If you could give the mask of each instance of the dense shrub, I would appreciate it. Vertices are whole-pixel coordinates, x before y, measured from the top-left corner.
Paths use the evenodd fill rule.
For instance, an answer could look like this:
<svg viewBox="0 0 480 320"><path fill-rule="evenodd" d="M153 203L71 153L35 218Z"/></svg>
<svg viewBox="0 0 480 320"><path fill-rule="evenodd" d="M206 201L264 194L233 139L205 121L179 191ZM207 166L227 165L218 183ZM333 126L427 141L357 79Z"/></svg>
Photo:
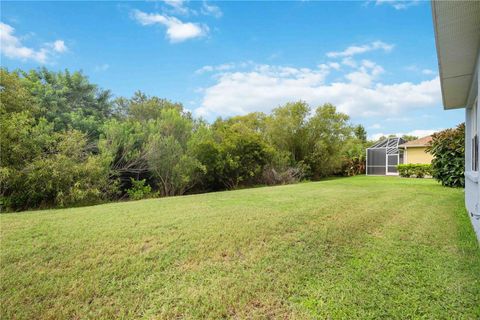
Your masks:
<svg viewBox="0 0 480 320"><path fill-rule="evenodd" d="M185 147L173 136L154 135L149 142L148 146L147 157L148 168L156 182L161 195L166 196L182 195L196 184L201 174L205 170L203 165L193 156L189 154Z"/></svg>
<svg viewBox="0 0 480 320"><path fill-rule="evenodd" d="M441 185L452 187L464 187L464 160L465 144L465 126L463 122L454 129L447 129L432 135L433 139L431 145L426 150L433 155L432 166L432 176L443 184Z"/></svg>
<svg viewBox="0 0 480 320"><path fill-rule="evenodd" d="M135 200L140 200L148 197L152 195L152 189L150 185L146 184L146 179L138 180L131 178L132 187L127 190L127 193L130 199Z"/></svg>
<svg viewBox="0 0 480 320"><path fill-rule="evenodd" d="M363 174L365 174L366 170L366 149L369 145L369 142L367 140L367 133L365 129L362 125L358 125L353 128L353 136L347 139L341 143L342 149L340 158L341 160L341 167L340 171L335 172L336 175L349 176L353 176Z"/></svg>
<svg viewBox="0 0 480 320"><path fill-rule="evenodd" d="M234 189L240 186L252 185L257 183L266 165L271 161L272 155L272 151L269 145L263 140L261 135L245 125L244 123L236 123L225 126L223 123L216 131L216 141L215 162L209 165L215 165L214 173L217 179L226 189Z"/></svg>
<svg viewBox="0 0 480 320"><path fill-rule="evenodd" d="M366 160L365 155L358 155L356 156L348 157L344 157L342 163L342 170L341 174L345 176L353 176L357 175L364 174L366 170Z"/></svg>
<svg viewBox="0 0 480 320"><path fill-rule="evenodd" d="M348 176L352 176L362 174L364 174L366 170L366 156L365 151L366 147L366 139L358 139L353 139L344 144L344 151L342 157L342 164L341 175Z"/></svg>
<svg viewBox="0 0 480 320"><path fill-rule="evenodd" d="M431 165L429 164L401 164L397 166L397 168L400 176L403 177L410 177L423 178L428 175L430 176L432 173Z"/></svg>
<svg viewBox="0 0 480 320"><path fill-rule="evenodd" d="M47 137L38 136L30 138L37 142L38 150L32 149L28 158L22 163L8 164L8 162L2 162L2 207L8 210L18 210L39 207L49 207L56 206L60 207L95 203L108 199L116 194L117 190L116 180L110 176L108 161L102 155L92 154L89 149L85 135L76 130L59 133L52 133L43 145L40 140ZM2 141L6 143L7 149L11 144L7 135L2 135Z"/></svg>

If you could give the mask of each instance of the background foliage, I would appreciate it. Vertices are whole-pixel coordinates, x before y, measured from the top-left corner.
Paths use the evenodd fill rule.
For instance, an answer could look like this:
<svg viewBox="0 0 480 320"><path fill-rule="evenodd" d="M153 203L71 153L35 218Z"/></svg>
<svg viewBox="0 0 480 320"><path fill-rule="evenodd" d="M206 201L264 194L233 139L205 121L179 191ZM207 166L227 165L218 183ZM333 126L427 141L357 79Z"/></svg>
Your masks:
<svg viewBox="0 0 480 320"><path fill-rule="evenodd" d="M271 114L255 113L223 119L219 118L211 124L194 117L179 104L138 91L130 98L122 97L113 98L109 91L92 84L82 72L53 72L44 68L29 71L1 69L0 98L0 138L1 142L0 193L2 209L11 210L80 205L125 198L138 199L155 195L168 196L252 186L260 184L278 184L291 183L304 179L318 179L332 175L356 175L365 171L365 147L368 143L365 128L351 124L348 116L336 110L335 106L327 104L313 108L301 101L288 103L273 110Z"/></svg>

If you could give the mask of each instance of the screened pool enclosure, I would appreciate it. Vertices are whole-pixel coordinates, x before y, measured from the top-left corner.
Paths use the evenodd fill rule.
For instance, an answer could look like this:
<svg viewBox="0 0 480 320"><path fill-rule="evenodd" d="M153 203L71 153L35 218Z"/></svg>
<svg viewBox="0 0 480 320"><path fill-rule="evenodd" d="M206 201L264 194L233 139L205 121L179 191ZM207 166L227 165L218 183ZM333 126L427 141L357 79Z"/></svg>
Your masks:
<svg viewBox="0 0 480 320"><path fill-rule="evenodd" d="M366 175L398 175L397 165L403 163L404 159L403 149L398 147L406 141L401 138L388 138L378 142L366 150Z"/></svg>

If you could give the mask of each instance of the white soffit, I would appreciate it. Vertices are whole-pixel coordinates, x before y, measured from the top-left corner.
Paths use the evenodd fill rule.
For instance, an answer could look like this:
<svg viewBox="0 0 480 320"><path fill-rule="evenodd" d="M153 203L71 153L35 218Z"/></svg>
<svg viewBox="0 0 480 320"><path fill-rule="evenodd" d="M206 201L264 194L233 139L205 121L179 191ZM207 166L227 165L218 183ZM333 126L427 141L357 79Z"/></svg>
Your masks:
<svg viewBox="0 0 480 320"><path fill-rule="evenodd" d="M432 11L434 22L435 34L442 92L443 103L445 109L461 108L466 106L469 93L471 87L480 46L480 1L450 1L432 0Z"/></svg>

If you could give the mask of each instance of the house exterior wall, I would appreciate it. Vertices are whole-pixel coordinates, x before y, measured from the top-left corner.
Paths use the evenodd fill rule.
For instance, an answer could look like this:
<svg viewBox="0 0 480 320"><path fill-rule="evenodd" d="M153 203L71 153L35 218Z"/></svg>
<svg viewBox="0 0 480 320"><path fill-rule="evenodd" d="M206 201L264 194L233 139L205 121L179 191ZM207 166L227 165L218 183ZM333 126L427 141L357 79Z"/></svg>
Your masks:
<svg viewBox="0 0 480 320"><path fill-rule="evenodd" d="M430 153L426 152L426 147L407 147L405 150L405 163L408 164L430 164L433 158L433 157Z"/></svg>
<svg viewBox="0 0 480 320"><path fill-rule="evenodd" d="M478 104L478 93L480 92L480 81L478 81L476 87L472 87L473 93L470 94L477 98L477 103L474 102L466 108L465 159L465 199L466 207L478 238L480 242L480 182L479 184L480 176L479 171L472 171L472 153L473 147L472 142L472 138L475 134L473 126L474 117L476 117L476 123L480 124L480 112ZM477 62L477 76L480 76L480 66ZM480 135L480 125L477 126L476 132L479 137ZM480 61L480 53L479 58L477 61ZM477 111L474 111L475 107Z"/></svg>

